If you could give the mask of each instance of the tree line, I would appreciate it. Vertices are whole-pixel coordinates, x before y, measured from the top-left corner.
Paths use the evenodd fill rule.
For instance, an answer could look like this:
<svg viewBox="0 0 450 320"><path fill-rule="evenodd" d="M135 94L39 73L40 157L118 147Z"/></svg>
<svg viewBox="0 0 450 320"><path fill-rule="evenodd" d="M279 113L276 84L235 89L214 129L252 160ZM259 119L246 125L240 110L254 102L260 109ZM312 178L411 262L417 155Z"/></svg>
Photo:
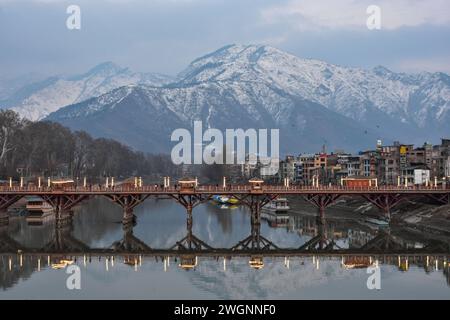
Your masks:
<svg viewBox="0 0 450 320"><path fill-rule="evenodd" d="M94 138L84 131L73 131L57 123L46 121L33 122L21 118L16 112L9 110L0 110L0 178L4 180L12 177L16 179L21 176L28 177L64 177L81 178L85 176L99 181L104 177L113 176L119 178L124 178L135 176L152 177L156 180L161 176L178 176L180 168L174 165L168 155L160 154L146 154L142 152L135 151L115 140L102 138Z"/></svg>

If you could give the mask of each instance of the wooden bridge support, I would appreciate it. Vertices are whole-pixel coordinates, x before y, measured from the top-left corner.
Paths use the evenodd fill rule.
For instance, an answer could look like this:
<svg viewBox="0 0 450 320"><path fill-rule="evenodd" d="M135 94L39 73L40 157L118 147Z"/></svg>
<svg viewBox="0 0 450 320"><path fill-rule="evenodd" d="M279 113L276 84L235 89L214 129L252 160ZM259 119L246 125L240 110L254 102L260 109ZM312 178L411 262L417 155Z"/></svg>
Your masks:
<svg viewBox="0 0 450 320"><path fill-rule="evenodd" d="M317 226L317 235L313 237L308 241L298 248L298 250L309 252L321 252L332 251L336 249L340 249L334 240L329 238L327 230L326 231L327 225L324 218Z"/></svg>
<svg viewBox="0 0 450 320"><path fill-rule="evenodd" d="M326 221L325 220L325 211L327 207L335 203L335 201L341 196L338 194L308 194L310 195L306 195L305 199L312 204L318 208L318 212L317 221L318 225L325 225Z"/></svg>
<svg viewBox="0 0 450 320"><path fill-rule="evenodd" d="M123 226L123 238L119 241L113 243L110 248L117 252L134 253L151 251L151 249L148 245L138 238L133 234L133 228L132 224L128 224Z"/></svg>
<svg viewBox="0 0 450 320"><path fill-rule="evenodd" d="M234 246L231 250L265 250L278 249L278 247L269 240L262 236L260 232L261 228L261 208L279 195L272 194L270 195L252 195L249 197L240 199L240 201L247 205L249 207L251 216L251 232L249 236Z"/></svg>
<svg viewBox="0 0 450 320"><path fill-rule="evenodd" d="M133 212L135 207L147 199L150 195L135 194L125 195L117 194L112 195L105 195L109 198L116 203L120 205L123 209L123 217L122 222L124 226L133 225L136 221L136 219Z"/></svg>
<svg viewBox="0 0 450 320"><path fill-rule="evenodd" d="M210 195L205 197L201 195L185 194L176 194L178 195L171 196L186 209L186 223L187 235L170 248L172 250L176 249L179 250L209 250L213 248L198 238L194 235L192 230L193 226L193 219L192 212L194 207L210 199Z"/></svg>
<svg viewBox="0 0 450 320"><path fill-rule="evenodd" d="M63 194L59 195L52 195L48 194L42 196L43 200L49 203L53 207L55 214L55 223L57 228L61 228L65 225L70 223L72 216L73 212L71 210L74 206L78 204L88 196L84 195L76 195L78 194L67 195Z"/></svg>
<svg viewBox="0 0 450 320"><path fill-rule="evenodd" d="M231 248L234 251L248 251L275 250L279 248L272 242L260 234L260 229L261 225L257 223L251 225L251 234L243 240L239 241L236 245Z"/></svg>
<svg viewBox="0 0 450 320"><path fill-rule="evenodd" d="M185 208L188 215L193 213L192 212L193 208L202 203L211 199L212 195L194 194L195 193L188 194L179 193L175 194L171 194L170 196Z"/></svg>
<svg viewBox="0 0 450 320"><path fill-rule="evenodd" d="M428 197L442 205L450 205L450 193L446 193L448 194L429 194L427 195Z"/></svg>
<svg viewBox="0 0 450 320"><path fill-rule="evenodd" d="M390 250L392 251L404 249L401 243L397 240L398 239L391 234L391 230L389 229L386 230L380 229L375 237L370 240L359 249L363 252L385 252Z"/></svg>
<svg viewBox="0 0 450 320"><path fill-rule="evenodd" d="M279 194L252 194L242 197L241 195L235 194L234 197L244 204L250 209L251 217L251 225L260 225L261 221L261 208L268 204L271 201L277 198Z"/></svg>
<svg viewBox="0 0 450 320"><path fill-rule="evenodd" d="M79 240L75 238L72 234L73 228L71 221L68 221L62 225L56 224L53 237L40 251L45 252L52 252L56 253L69 252L86 252L90 250L88 246Z"/></svg>
<svg viewBox="0 0 450 320"><path fill-rule="evenodd" d="M251 223L252 229L260 229L261 219L261 209L263 205L260 202L257 196L253 196L250 198L252 198L249 204L248 205L250 209L251 217Z"/></svg>
<svg viewBox="0 0 450 320"><path fill-rule="evenodd" d="M213 248L197 237L193 234L192 229L192 214L188 214L186 223L187 229L187 235L170 248L172 250L197 250L195 251L202 250L212 250Z"/></svg>
<svg viewBox="0 0 450 320"><path fill-rule="evenodd" d="M401 194L371 194L367 195L362 195L364 199L365 199L383 211L385 217L389 222L391 218L391 211L394 206L404 199L404 196Z"/></svg>
<svg viewBox="0 0 450 320"><path fill-rule="evenodd" d="M0 195L0 226L3 225L8 225L9 221L9 216L7 212L8 207L15 203L16 202L22 197L21 195L17 195L3 194L4 195Z"/></svg>

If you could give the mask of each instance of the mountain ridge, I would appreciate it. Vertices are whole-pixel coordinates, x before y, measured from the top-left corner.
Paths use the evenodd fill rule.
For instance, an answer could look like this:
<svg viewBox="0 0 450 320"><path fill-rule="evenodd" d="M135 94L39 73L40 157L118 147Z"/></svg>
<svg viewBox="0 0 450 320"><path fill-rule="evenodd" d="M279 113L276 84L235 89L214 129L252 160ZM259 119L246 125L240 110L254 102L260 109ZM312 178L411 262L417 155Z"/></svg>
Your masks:
<svg viewBox="0 0 450 320"><path fill-rule="evenodd" d="M60 122L74 129L84 129L97 136L113 137L140 150L168 152L170 143L170 131L178 127L190 128L194 120L203 120L206 126L222 129L239 125L243 128L282 128L284 151L289 152L302 148L309 151L317 150L325 143L330 148L344 148L352 150L373 145L379 137L386 141L401 140L417 144L438 139L450 133L450 77L444 73L431 73L425 72L417 74L397 73L380 65L369 70L335 65L320 60L304 59L269 46L259 45L227 45L192 61L175 79L156 85L145 83L131 83L62 108L50 114L46 119ZM105 63L98 68L115 69L115 64ZM147 137L158 137L164 143L156 143L156 138L146 144ZM112 125L121 136L109 129ZM120 120L126 118L128 123L121 124ZM137 131L143 138L132 132ZM127 68L114 71L121 72ZM121 110L122 116L116 111ZM143 122L144 117L149 123Z"/></svg>
<svg viewBox="0 0 450 320"><path fill-rule="evenodd" d="M71 104L81 102L90 98L98 96L108 92L118 87L130 84L148 84L157 86L172 81L171 77L165 75L154 73L146 73L134 72L127 68L123 68L111 62L104 62L93 67L86 72L77 75L61 76L53 76L38 82L31 83L20 89L13 94L7 99L0 101L0 108L4 109L8 108L18 112L21 116L34 121L43 119L52 112Z"/></svg>

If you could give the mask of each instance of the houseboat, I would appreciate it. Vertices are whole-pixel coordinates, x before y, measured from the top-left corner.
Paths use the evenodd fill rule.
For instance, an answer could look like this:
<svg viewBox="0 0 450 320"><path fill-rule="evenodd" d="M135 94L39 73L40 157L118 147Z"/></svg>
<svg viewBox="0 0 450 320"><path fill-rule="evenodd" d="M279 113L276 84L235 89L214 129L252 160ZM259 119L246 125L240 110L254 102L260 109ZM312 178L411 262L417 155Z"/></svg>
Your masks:
<svg viewBox="0 0 450 320"><path fill-rule="evenodd" d="M288 201L286 198L278 198L273 200L261 209L261 218L262 218L268 221L271 227L287 227L289 224L289 216L288 212L290 209Z"/></svg>
<svg viewBox="0 0 450 320"><path fill-rule="evenodd" d="M260 269L264 268L263 256L251 256L250 260L249 261L249 266L254 269L256 270L260 270Z"/></svg>
<svg viewBox="0 0 450 320"><path fill-rule="evenodd" d="M27 202L26 207L28 214L26 217L26 220L29 225L41 225L48 221L51 221L54 217L54 210L50 204L39 197L26 197Z"/></svg>
<svg viewBox="0 0 450 320"><path fill-rule="evenodd" d="M281 215L286 214L290 209L288 201L286 198L277 198L269 202L266 206L262 207L262 211L269 212Z"/></svg>
<svg viewBox="0 0 450 320"><path fill-rule="evenodd" d="M72 265L74 262L75 261L71 259L61 258L63 259L58 259L53 263L51 265L52 269L56 269L55 270L59 269L63 269L67 267L68 265Z"/></svg>
<svg viewBox="0 0 450 320"><path fill-rule="evenodd" d="M180 257L180 262L178 266L184 270L188 271L193 269L198 265L198 261L196 256L190 255L185 255Z"/></svg>
<svg viewBox="0 0 450 320"><path fill-rule="evenodd" d="M366 256L348 256L342 259L342 266L346 269L357 269L366 268L372 265L373 263L370 257Z"/></svg>

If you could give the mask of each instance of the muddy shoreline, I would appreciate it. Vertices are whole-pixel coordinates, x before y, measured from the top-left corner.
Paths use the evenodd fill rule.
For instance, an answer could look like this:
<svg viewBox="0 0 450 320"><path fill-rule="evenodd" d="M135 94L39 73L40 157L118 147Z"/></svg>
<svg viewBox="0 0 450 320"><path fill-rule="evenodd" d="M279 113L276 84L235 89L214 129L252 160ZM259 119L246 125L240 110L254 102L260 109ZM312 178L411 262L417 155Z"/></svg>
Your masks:
<svg viewBox="0 0 450 320"><path fill-rule="evenodd" d="M406 200L397 205L392 212L392 217L391 228L400 228L410 230L411 232L426 233L437 235L450 236L450 205L438 205L430 202L426 199L418 198L416 199ZM326 209L326 217L330 219L335 219L352 221L364 221L366 215L376 216L381 214L380 210L362 199L343 198L338 200L335 204ZM295 197L290 197L291 213L310 215L312 216L316 214L317 208L301 198Z"/></svg>

